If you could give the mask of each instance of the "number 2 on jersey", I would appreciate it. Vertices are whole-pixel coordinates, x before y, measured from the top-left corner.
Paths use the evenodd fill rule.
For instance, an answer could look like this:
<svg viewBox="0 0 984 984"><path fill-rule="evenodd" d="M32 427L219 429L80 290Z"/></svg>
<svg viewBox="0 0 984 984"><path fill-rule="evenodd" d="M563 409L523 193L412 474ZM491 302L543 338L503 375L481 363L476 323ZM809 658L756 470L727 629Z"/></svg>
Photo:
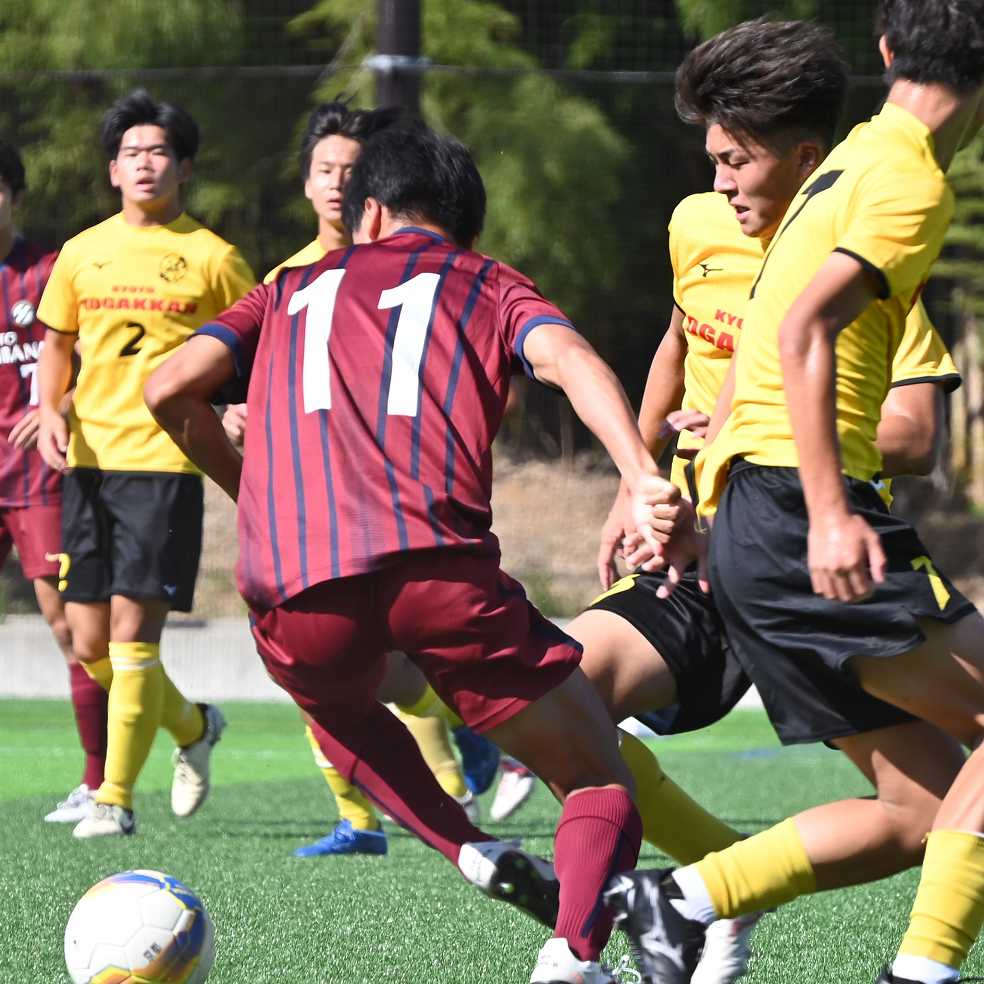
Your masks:
<svg viewBox="0 0 984 984"><path fill-rule="evenodd" d="M419 372L431 319L432 308L440 277L434 273L421 273L395 288L382 291L377 306L380 310L401 307L393 343L392 368L387 398L387 413L391 415L416 416L419 399ZM302 386L305 413L331 408L331 386L328 350L338 289L346 271L338 269L327 271L311 284L293 294L288 303L288 314L293 315L307 307L307 315L303 357Z"/></svg>

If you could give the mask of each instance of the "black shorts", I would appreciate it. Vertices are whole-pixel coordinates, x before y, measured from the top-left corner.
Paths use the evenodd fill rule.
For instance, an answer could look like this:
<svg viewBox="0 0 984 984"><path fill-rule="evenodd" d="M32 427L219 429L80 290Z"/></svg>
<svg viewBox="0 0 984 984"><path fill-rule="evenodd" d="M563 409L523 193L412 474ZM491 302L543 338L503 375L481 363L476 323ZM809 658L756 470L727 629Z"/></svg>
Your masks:
<svg viewBox="0 0 984 984"><path fill-rule="evenodd" d="M850 507L878 533L887 559L886 581L864 600L853 604L827 600L813 592L807 557L808 518L797 468L756 466L740 460L733 465L713 523L709 554L711 583L716 604L726 624L734 652L760 694L775 729L784 744L827 741L911 721L910 715L865 693L845 664L852 656L891 657L909 652L926 640L916 618L929 617L951 624L976 610L934 566L914 529L905 520L892 516L872 484L853 479L845 480Z"/></svg>
<svg viewBox="0 0 984 984"><path fill-rule="evenodd" d="M618 615L634 626L658 652L671 671L676 682L678 703L670 708L661 708L635 716L658 734L677 734L708 727L729 713L751 685L732 651L723 622L711 597L700 590L695 574L686 574L669 599L658 599L656 592L668 579L664 572L632 574L590 606L589 610L605 610Z"/></svg>
<svg viewBox="0 0 984 984"><path fill-rule="evenodd" d="M62 526L63 571L61 589L64 602L106 602L113 595L168 602L174 611L191 611L202 543L203 485L201 478L193 474L107 471L77 467L66 475L63 491Z"/></svg>

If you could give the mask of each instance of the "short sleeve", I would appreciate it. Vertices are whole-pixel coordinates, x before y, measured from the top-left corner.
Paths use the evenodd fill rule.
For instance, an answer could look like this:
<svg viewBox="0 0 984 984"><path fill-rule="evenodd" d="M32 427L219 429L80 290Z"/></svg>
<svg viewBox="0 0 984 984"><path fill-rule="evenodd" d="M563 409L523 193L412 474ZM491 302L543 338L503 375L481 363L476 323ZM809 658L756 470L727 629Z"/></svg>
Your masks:
<svg viewBox="0 0 984 984"><path fill-rule="evenodd" d="M47 327L62 333L75 334L79 333L78 312L78 302L74 282L75 265L68 249L63 249L51 267L38 309L37 318Z"/></svg>
<svg viewBox="0 0 984 984"><path fill-rule="evenodd" d="M272 288L265 285L259 285L213 320L202 325L193 335L205 335L216 338L229 348L233 356L237 379L234 395L227 395L229 402L240 402L245 396Z"/></svg>
<svg viewBox="0 0 984 984"><path fill-rule="evenodd" d="M230 247L223 257L215 273L213 288L218 310L223 311L232 306L251 291L256 285L256 279L252 270L235 247Z"/></svg>
<svg viewBox="0 0 984 984"><path fill-rule="evenodd" d="M892 386L895 387L925 382L941 383L947 393L960 386L961 378L945 344L935 329L921 299L912 310L907 318L902 337L893 362L892 377Z"/></svg>
<svg viewBox="0 0 984 984"><path fill-rule="evenodd" d="M668 240L669 256L673 273L672 286L673 300L677 307L683 310L682 301L682 292L680 286L680 278L682 262L680 254L680 240L679 227L682 221L679 214L681 206L677 206L671 218L668 228Z"/></svg>
<svg viewBox="0 0 984 984"><path fill-rule="evenodd" d="M835 250L853 256L877 275L880 282L882 299L914 293L926 279L930 268L940 252L953 209L953 197L943 179L922 175L909 180L902 176L894 181L884 181L884 175L873 171L858 187L856 200L852 204L852 217L844 234L840 237Z"/></svg>
<svg viewBox="0 0 984 984"><path fill-rule="evenodd" d="M566 326L576 331L575 326L556 306L545 300L532 282L511 268L498 264L499 305L499 324L504 343L514 359L531 378L535 378L533 370L523 353L523 346L530 331L541 324L557 324Z"/></svg>

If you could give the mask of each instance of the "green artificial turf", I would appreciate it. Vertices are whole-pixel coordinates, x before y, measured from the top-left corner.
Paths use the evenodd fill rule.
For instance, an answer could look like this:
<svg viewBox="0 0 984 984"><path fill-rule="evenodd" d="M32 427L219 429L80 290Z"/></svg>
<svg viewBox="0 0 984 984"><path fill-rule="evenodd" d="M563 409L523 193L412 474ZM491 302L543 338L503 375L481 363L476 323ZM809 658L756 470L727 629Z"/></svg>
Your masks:
<svg viewBox="0 0 984 984"><path fill-rule="evenodd" d="M0 701L0 983L69 982L63 963L63 928L76 901L95 881L127 868L156 868L181 878L200 894L215 921L218 953L209 984L357 984L386 981L416 984L525 983L546 932L521 913L477 894L443 859L389 823L389 856L295 859L290 851L324 835L338 818L324 782L314 766L295 709L285 705L226 704L229 726L215 754L211 797L196 817L181 822L170 813L167 794L171 776L167 735L160 736L137 788L138 835L127 839L77 842L69 827L44 824L40 818L77 783L81 764L70 705L54 701ZM780 749L762 713L742 710L708 731L653 743L666 771L716 813L751 833L815 803L867 792L866 784L843 757L822 747ZM799 900L763 920L755 939L756 956L747 984L872 984L880 964L891 957L903 931L918 873L910 872L879 884ZM487 827L505 838L521 835L529 848L550 855L558 809L541 787L528 807L504 823ZM613 964L628 948L617 933L605 955ZM658 852L644 844L642 865L665 864ZM972 956L964 972L980 974L984 962Z"/></svg>

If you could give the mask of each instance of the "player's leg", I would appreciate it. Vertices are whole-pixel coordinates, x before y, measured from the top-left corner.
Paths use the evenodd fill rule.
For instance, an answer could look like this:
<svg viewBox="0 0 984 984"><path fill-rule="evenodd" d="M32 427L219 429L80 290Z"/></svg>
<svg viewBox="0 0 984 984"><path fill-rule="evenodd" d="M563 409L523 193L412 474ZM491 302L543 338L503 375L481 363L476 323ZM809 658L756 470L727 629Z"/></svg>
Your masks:
<svg viewBox="0 0 984 984"><path fill-rule="evenodd" d="M676 675L648 636L662 636L664 650L676 652L680 661L689 658L707 663L704 653L708 644L699 638L701 612L687 612L682 597L661 602L655 595L656 579L626 578L594 603L618 608L591 607L571 622L566 631L583 645L581 667L595 688L615 723L643 712L670 708L678 702ZM713 816L691 798L664 773L655 755L632 735L622 737L621 751L636 780L636 802L644 823L644 838L681 863L693 862L740 839L743 835ZM721 690L720 673L709 667L702 677L707 690ZM647 636L636 626L646 625Z"/></svg>
<svg viewBox="0 0 984 984"><path fill-rule="evenodd" d="M42 614L52 631L53 636L66 661L69 673L71 698L80 740L85 756L84 770L78 787L56 810L45 817L50 822L76 823L84 817L96 791L103 782L107 739L107 715L108 693L99 682L92 678L72 652L72 641L63 604L58 593L57 577L36 577L34 581L35 591Z"/></svg>
<svg viewBox="0 0 984 984"><path fill-rule="evenodd" d="M943 802L928 839L923 871L909 926L890 972L896 981L947 981L955 978L984 923L984 754L984 620L976 611L951 625L928 619L919 620L927 642L906 654L888 661L856 656L849 665L866 690L939 724L974 749Z"/></svg>

